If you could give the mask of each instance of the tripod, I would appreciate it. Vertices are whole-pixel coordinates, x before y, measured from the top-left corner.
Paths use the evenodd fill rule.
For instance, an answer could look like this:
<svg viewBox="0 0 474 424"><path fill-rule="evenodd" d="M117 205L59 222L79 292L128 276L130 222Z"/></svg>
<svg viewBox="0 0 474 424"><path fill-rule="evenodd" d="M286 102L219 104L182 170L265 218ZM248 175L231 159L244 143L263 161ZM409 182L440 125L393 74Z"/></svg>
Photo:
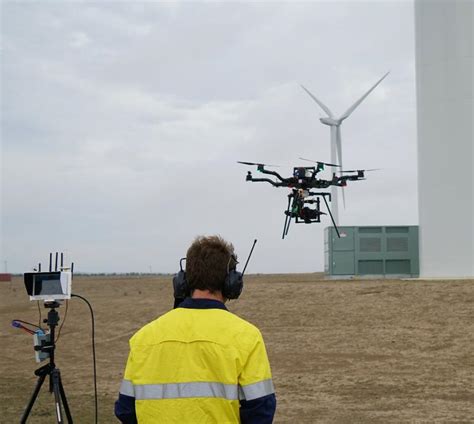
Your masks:
<svg viewBox="0 0 474 424"><path fill-rule="evenodd" d="M39 368L35 371L35 375L38 376L37 384L21 419L21 424L25 424L44 381L49 374L50 378L49 385L49 392L54 394L56 419L58 424L64 424L62 408L63 407L67 418L67 422L72 424L73 420L69 408L61 379L60 370L56 368L54 360L55 344L55 328L59 321L59 314L56 310L60 305L57 301L45 302L44 306L51 309L48 313L47 319L44 320L50 329L50 340L41 346L34 348L41 351L49 353L49 363Z"/></svg>

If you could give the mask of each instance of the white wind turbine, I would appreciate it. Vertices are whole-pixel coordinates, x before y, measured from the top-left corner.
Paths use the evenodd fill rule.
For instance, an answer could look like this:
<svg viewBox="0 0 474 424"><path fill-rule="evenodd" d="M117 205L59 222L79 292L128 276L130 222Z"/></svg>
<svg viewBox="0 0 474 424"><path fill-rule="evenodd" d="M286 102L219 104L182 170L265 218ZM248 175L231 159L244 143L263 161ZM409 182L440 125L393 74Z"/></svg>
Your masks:
<svg viewBox="0 0 474 424"><path fill-rule="evenodd" d="M343 114L338 118L335 117L329 108L318 99L307 89L302 84L301 86L308 94L321 108L328 116L320 118L320 122L326 125L330 126L331 142L331 162L340 165L342 170L343 168L341 134L341 125L344 120L349 117L352 113L359 105L381 82L389 73L388 71L384 76L377 81L374 85ZM333 213L336 224L339 224L338 202L336 186L331 186L331 194L333 206ZM345 200L344 191L342 190L343 202L345 206Z"/></svg>

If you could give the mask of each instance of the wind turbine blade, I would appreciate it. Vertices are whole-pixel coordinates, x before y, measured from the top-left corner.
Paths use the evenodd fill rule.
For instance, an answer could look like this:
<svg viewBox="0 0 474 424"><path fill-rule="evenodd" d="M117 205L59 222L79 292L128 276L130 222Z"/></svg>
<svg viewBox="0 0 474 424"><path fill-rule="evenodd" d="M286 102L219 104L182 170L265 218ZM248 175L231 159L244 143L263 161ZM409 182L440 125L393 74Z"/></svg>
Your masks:
<svg viewBox="0 0 474 424"><path fill-rule="evenodd" d="M330 118L334 118L333 114L332 113L329 108L325 105L319 100L308 90L302 85L301 84L302 89L306 91L309 96L325 111Z"/></svg>
<svg viewBox="0 0 474 424"><path fill-rule="evenodd" d="M343 161L342 160L342 152L341 131L341 127L339 126L337 127L336 128L336 143L338 158L338 163L340 163L342 168ZM345 194L344 187L342 187L342 194L343 204L344 210L346 206L345 199Z"/></svg>
<svg viewBox="0 0 474 424"><path fill-rule="evenodd" d="M340 120L343 120L350 116L350 115L359 105L386 77L390 72L387 72L384 76L375 83L366 93L349 108L340 118Z"/></svg>

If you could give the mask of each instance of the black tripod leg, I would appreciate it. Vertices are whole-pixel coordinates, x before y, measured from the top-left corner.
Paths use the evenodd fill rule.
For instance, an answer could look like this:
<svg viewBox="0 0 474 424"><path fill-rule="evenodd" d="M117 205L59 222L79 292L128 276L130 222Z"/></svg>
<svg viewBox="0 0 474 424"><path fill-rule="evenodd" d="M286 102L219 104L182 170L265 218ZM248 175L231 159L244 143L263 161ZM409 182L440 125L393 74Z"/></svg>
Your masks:
<svg viewBox="0 0 474 424"><path fill-rule="evenodd" d="M52 382L53 390L55 401L55 410L58 424L63 424L61 404L60 385L60 378L59 373L57 369L54 369L51 374L51 378Z"/></svg>
<svg viewBox="0 0 474 424"><path fill-rule="evenodd" d="M64 389L60 375L59 371L58 369L59 389L61 398L64 408L65 413L69 424L73 423L72 415L71 415L65 392Z"/></svg>
<svg viewBox="0 0 474 424"><path fill-rule="evenodd" d="M36 386L28 404L24 412L20 422L21 424L25 424L33 406L36 399L47 374L43 374L39 376Z"/></svg>

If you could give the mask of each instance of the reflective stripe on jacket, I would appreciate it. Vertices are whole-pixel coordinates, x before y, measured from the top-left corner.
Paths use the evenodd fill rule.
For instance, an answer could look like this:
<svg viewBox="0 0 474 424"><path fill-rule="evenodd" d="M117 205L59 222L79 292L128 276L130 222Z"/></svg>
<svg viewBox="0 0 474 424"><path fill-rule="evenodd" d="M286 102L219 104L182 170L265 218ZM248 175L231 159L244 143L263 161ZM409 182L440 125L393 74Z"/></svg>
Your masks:
<svg viewBox="0 0 474 424"><path fill-rule="evenodd" d="M199 309L180 307L169 312L139 330L130 340L130 352L120 393L135 398L136 416L140 424L157 423L239 423L240 401L249 401L271 395L274 391L269 364L263 340L259 330L254 326L226 310L222 304L223 308Z"/></svg>

